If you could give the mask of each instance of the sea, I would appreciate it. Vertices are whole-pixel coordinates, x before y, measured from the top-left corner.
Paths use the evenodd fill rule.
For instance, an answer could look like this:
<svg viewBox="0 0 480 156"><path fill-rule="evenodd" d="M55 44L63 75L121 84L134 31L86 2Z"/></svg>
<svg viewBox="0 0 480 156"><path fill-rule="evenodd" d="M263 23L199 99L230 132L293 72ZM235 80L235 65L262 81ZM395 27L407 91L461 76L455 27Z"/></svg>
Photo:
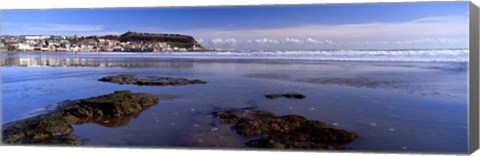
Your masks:
<svg viewBox="0 0 480 156"><path fill-rule="evenodd" d="M343 146L352 151L373 152L468 153L467 113L468 107L468 49L413 49L411 50L329 50L307 51L243 51L221 52L60 52L10 52L0 53L0 69L2 76L1 116L3 124L45 113L55 108L58 103L67 100L73 100L108 94L118 90L128 90L153 94L160 98L159 104L147 109L137 116L99 123L86 123L75 125L73 134L84 141L84 146L99 147L191 148L222 149L252 149L244 144L250 139L238 135L231 126L222 122L211 113L216 110L252 107L282 115L300 115L310 120L316 120L326 123L331 127L356 132L359 137L351 143ZM205 80L207 84L176 86L148 86L122 85L97 81L101 77L121 74L133 75L139 78L166 77L176 77ZM293 99L281 98L273 100L265 98L265 94L293 92L304 94L305 99Z"/></svg>

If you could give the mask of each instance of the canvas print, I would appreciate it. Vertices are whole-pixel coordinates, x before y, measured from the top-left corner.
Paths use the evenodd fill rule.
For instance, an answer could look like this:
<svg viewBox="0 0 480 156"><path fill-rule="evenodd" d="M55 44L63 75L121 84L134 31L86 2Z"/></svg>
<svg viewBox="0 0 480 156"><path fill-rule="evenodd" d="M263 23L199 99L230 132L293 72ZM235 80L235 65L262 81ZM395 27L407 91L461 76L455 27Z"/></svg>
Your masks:
<svg viewBox="0 0 480 156"><path fill-rule="evenodd" d="M21 146L41 145L56 146L168 148L274 150L289 150L433 153L468 153L468 147L468 48L469 2L424 2L420 3L382 3L238 6L168 7L69 9L24 10L1 10L1 48L0 59L2 79L2 144Z"/></svg>

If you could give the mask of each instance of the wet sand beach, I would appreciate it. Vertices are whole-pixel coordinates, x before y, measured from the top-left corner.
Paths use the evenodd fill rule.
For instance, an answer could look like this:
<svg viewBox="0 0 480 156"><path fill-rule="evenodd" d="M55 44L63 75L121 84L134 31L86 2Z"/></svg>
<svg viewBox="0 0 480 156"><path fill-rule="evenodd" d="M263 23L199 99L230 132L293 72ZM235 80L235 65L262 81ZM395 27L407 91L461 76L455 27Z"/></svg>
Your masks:
<svg viewBox="0 0 480 156"><path fill-rule="evenodd" d="M347 149L357 151L373 151L467 153L467 62L407 62L296 60L274 60L254 59L228 60L220 59L210 60L206 59L126 57L112 57L62 54L54 55L30 54L26 56L10 54L1 59L2 85L2 124L44 113L52 109L61 101L87 98L111 93L118 90L126 90L151 94L159 97L160 102L132 118L109 120L73 125L73 134L83 141L85 146L128 147L204 148L209 147L236 148L254 148L244 144L252 139L238 134L231 124L226 123L211 113L220 110L252 107L273 113L277 116L298 115L310 120L320 121L333 128L354 132L359 136L352 142L342 146ZM203 80L205 84L165 86L158 86L112 83L99 81L103 76L132 75L137 78L150 80L161 77L185 78L191 80ZM270 100L265 94L298 93L304 95L304 98L291 98L281 97Z"/></svg>

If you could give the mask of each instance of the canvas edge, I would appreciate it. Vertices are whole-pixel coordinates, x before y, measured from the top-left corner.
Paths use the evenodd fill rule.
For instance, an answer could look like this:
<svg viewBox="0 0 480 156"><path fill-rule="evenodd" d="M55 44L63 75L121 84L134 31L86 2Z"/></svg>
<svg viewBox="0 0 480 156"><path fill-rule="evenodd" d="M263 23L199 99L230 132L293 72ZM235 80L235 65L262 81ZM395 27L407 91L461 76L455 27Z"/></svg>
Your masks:
<svg viewBox="0 0 480 156"><path fill-rule="evenodd" d="M480 84L479 86L480 70L479 65L480 59L479 50L480 52L479 27L480 23L479 16L479 7L472 2L470 2L469 9L470 26L469 27L469 104L468 102L469 107L468 112L469 116L468 121L469 128L468 131L469 152L470 154L478 150L479 146L479 110L480 112L479 103L479 92Z"/></svg>
<svg viewBox="0 0 480 156"><path fill-rule="evenodd" d="M480 101L480 59L480 8L474 3L470 1L469 10L469 59L468 68L469 72L468 99L468 153L471 154L475 152L479 149L479 141L480 137L479 133L480 127L480 114L479 116L480 109L479 105ZM179 6L143 6L146 7L158 8L167 7L214 7L237 6L252 6L250 3L250 5L221 5ZM410 1L400 2L396 1L390 2L385 1L373 2L356 2L344 3L347 4L376 3L400 3L433 2L449 2L447 1L424 1ZM369 154L402 154L395 152L380 152L356 151L352 154ZM31 10L31 8L19 8L11 9L13 8L1 9L0 7L0 23L2 20L2 13L6 10ZM273 5L310 5L303 3L299 3L297 4L254 4L253 6L259 6L266 5L266 6ZM319 153L334 154L339 153L338 151L315 151ZM102 9L109 8L137 8L135 7L91 7L94 8ZM0 113L2 110L2 88L4 87L0 87ZM0 124L0 135L3 139L3 124ZM87 8L48 8L51 9L89 9ZM343 3L330 3L311 3L314 4L345 4ZM0 146L10 146L5 144L0 139ZM0 26L0 37L3 34L1 24ZM0 86L1 86L3 77L0 75ZM45 8L35 8L32 10L43 9ZM403 153L403 154L414 154L414 152L410 153ZM0 115L0 121L2 121L2 115ZM268 150L262 152L273 152ZM110 149L118 150L114 147ZM190 149L193 150L202 150L200 149ZM0 73L3 71L0 67ZM181 149L183 150L189 150L188 149ZM42 148L42 145L38 146ZM158 149L157 147L152 149ZM422 154L428 154L427 152ZM166 148L159 148L162 149Z"/></svg>

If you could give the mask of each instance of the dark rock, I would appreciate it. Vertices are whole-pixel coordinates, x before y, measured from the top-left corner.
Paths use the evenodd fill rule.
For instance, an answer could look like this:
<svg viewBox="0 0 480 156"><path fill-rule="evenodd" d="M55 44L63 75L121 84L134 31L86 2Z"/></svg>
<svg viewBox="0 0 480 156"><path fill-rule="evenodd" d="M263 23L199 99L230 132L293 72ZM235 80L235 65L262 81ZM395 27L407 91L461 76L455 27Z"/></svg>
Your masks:
<svg viewBox="0 0 480 156"><path fill-rule="evenodd" d="M289 149L293 148L298 149L333 149L342 148L341 146L351 142L357 138L357 133L331 128L326 124L319 121L309 120L301 116L296 115L276 116L272 113L255 109L253 106L248 108L226 110L214 112L212 113L224 122L228 124L232 124L237 133L243 136L255 138L245 143L247 146L254 147L266 148Z"/></svg>
<svg viewBox="0 0 480 156"><path fill-rule="evenodd" d="M191 80L183 78L179 78L161 77L156 80L152 80L138 79L133 76L127 75L120 75L116 76L109 76L98 79L100 80L98 81L115 83L122 84L126 84L145 85L159 86L174 85L172 86L178 85L199 84L206 84L206 82L205 81L194 79L196 80Z"/></svg>
<svg viewBox="0 0 480 156"><path fill-rule="evenodd" d="M305 98L305 96L301 94L297 93L279 93L277 94L269 94L265 95L265 97L270 99L274 99L282 97L289 98L301 99Z"/></svg>
<svg viewBox="0 0 480 156"><path fill-rule="evenodd" d="M34 140L24 140L20 143L25 144L37 144L56 145L82 145L83 143L83 141L72 134L70 132L69 134L61 135L52 137L51 139L41 140L42 141Z"/></svg>
<svg viewBox="0 0 480 156"><path fill-rule="evenodd" d="M136 114L149 107L158 103L159 102L159 98L150 94L140 93L135 94L129 91L115 91L114 94L110 94L101 96L88 98L79 100L72 108L62 107L64 111L68 112L77 116L87 117L98 116L122 116Z"/></svg>
<svg viewBox="0 0 480 156"><path fill-rule="evenodd" d="M13 144L18 142L22 143L26 143L47 142L52 138L70 134L73 130L72 125L75 117L65 115L61 112L54 111L54 112L30 118L4 125L3 136L3 142L9 144Z"/></svg>
<svg viewBox="0 0 480 156"><path fill-rule="evenodd" d="M3 127L3 142L9 144L21 143L60 144L79 145L83 142L72 135L73 130L72 125L93 122L97 122L101 119L106 118L124 118L129 120L131 116L136 116L142 111L159 102L158 97L149 94L139 93L133 93L129 91L117 91L112 94L78 100L76 101L66 101L60 104L56 109L44 114L6 124ZM123 122L118 123L113 122L111 126L116 126L126 124Z"/></svg>

